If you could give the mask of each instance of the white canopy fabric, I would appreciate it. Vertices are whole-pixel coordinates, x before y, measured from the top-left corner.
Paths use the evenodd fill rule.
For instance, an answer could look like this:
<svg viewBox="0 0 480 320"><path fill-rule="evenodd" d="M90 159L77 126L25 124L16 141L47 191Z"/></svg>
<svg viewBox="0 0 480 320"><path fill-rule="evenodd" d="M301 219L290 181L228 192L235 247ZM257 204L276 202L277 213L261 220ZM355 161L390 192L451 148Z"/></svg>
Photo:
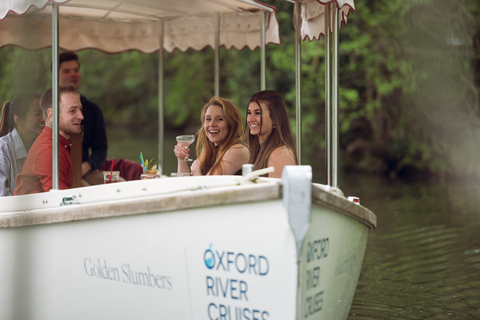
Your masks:
<svg viewBox="0 0 480 320"><path fill-rule="evenodd" d="M24 13L31 7L41 8L45 7L49 0L2 0L0 3L0 21L10 12L20 15ZM64 3L69 0L56 0L55 3Z"/></svg>
<svg viewBox="0 0 480 320"><path fill-rule="evenodd" d="M60 48L75 51L89 48L111 53L133 50L149 53L159 50L162 30L164 31L164 49L170 52L176 49L183 51L190 49L200 50L207 46L215 47L215 30L219 23L220 46L239 49L247 47L253 50L261 45L261 13L265 11L266 21L266 43L280 44L279 29L274 8L253 0L69 0L53 0L59 4L60 22ZM38 49L51 46L51 18L52 6L50 0L1 0L0 5L0 37L0 47L14 45L29 49Z"/></svg>
<svg viewBox="0 0 480 320"><path fill-rule="evenodd" d="M325 35L325 5L329 3L335 4L339 10L339 26L341 29L342 24L346 24L348 15L355 10L354 0L312 0L308 1L298 0L287 0L291 2L301 2L301 34L302 40L307 40L312 41L315 39L320 39L320 37ZM333 26L330 26L330 31L331 29Z"/></svg>

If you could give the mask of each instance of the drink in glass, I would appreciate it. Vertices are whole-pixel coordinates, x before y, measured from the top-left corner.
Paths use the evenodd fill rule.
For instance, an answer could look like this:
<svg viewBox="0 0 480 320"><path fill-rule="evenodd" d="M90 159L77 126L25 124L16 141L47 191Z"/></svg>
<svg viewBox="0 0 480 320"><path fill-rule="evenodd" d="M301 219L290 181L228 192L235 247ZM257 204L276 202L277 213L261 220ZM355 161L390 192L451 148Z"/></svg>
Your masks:
<svg viewBox="0 0 480 320"><path fill-rule="evenodd" d="M121 172L117 171L104 171L104 183L106 184L111 183L115 183L119 182L120 175L118 174Z"/></svg>
<svg viewBox="0 0 480 320"><path fill-rule="evenodd" d="M140 175L141 180L150 179L154 179L162 177L158 171L159 170L144 170L143 174Z"/></svg>
<svg viewBox="0 0 480 320"><path fill-rule="evenodd" d="M195 141L195 136L193 135L180 135L176 137L176 139L179 145L183 146L185 149ZM194 161L187 156L181 161L187 162L185 161Z"/></svg>
<svg viewBox="0 0 480 320"><path fill-rule="evenodd" d="M191 176L191 174L190 173L178 172L172 172L171 175L171 177L182 177Z"/></svg>

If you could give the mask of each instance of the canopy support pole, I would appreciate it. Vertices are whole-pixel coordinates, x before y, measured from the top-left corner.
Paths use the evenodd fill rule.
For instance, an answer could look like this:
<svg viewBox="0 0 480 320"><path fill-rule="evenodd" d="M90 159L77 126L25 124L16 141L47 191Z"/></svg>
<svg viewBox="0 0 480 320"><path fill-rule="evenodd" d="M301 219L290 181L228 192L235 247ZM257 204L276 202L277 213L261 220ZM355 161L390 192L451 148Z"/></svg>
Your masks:
<svg viewBox="0 0 480 320"><path fill-rule="evenodd" d="M53 113L52 134L52 189L57 190L59 189L59 156L58 158L59 150L59 104L58 89L59 81L58 77L59 61L59 11L58 4L52 1L52 109Z"/></svg>
<svg viewBox="0 0 480 320"><path fill-rule="evenodd" d="M163 20L160 27L162 27L159 42L160 42L159 51L159 69L158 90L159 94L158 99L159 112L158 123L159 127L158 146L158 161L160 170L164 170L163 152L164 138L164 32L165 24Z"/></svg>
<svg viewBox="0 0 480 320"><path fill-rule="evenodd" d="M326 6L325 33L325 87L326 137L326 184L331 186L338 187L338 9L334 3L331 3Z"/></svg>
<svg viewBox="0 0 480 320"><path fill-rule="evenodd" d="M265 90L266 86L266 43L265 45L266 40L266 36L265 32L266 28L265 26L266 22L266 15L264 11L261 11L261 45L260 49L261 55L261 85L260 83L261 90Z"/></svg>
<svg viewBox="0 0 480 320"><path fill-rule="evenodd" d="M296 1L295 6L295 59L296 75L295 79L296 93L296 145L298 161L298 164L301 164L301 152L302 130L301 105L301 3Z"/></svg>
<svg viewBox="0 0 480 320"><path fill-rule="evenodd" d="M333 15L332 38L332 111L333 109L332 116L332 174L333 172L332 181L332 186L338 187L338 142L339 138L338 125L339 92L338 67L338 35L339 15L339 11L336 5L332 4L334 16Z"/></svg>
<svg viewBox="0 0 480 320"><path fill-rule="evenodd" d="M331 126L332 121L331 118L332 111L331 102L331 46L330 42L331 42L330 30L331 28L331 13L330 4L327 4L325 8L326 12L325 13L325 121L325 128L326 132L325 133L326 137L325 142L325 160L326 180L326 184L332 186L332 149Z"/></svg>
<svg viewBox="0 0 480 320"><path fill-rule="evenodd" d="M218 97L220 94L220 79L219 81L220 75L220 59L219 55L220 39L220 16L221 15L217 14L216 19L216 25L215 40L214 65L214 95Z"/></svg>

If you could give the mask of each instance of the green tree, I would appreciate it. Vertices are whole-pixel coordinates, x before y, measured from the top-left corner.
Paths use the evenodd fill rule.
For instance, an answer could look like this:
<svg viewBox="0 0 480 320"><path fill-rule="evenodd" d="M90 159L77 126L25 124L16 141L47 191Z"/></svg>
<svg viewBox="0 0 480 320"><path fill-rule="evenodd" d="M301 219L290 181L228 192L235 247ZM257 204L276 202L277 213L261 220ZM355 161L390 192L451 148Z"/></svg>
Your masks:
<svg viewBox="0 0 480 320"><path fill-rule="evenodd" d="M422 173L442 177L452 175L479 174L480 153L475 143L480 138L479 121L480 53L479 1L462 0L424 0L420 1L378 0L374 1L356 1L355 7L339 34L340 165L348 169L387 174L393 177L407 173ZM158 53L146 54L134 51L117 54L107 54L94 50L83 50L79 53L84 80L81 91L102 107L109 126L119 126L149 133L156 139L158 107ZM165 53L165 122L167 130L195 131L200 125L199 111L214 93L214 54L212 48L205 48L199 52L194 51ZM324 181L325 113L324 38L310 42L302 42L302 163L313 165L315 181ZM0 100L5 101L20 91L42 92L51 85L51 49L30 51L12 47L0 48ZM277 8L282 45L268 45L267 50L267 88L277 90L285 99L292 127L295 133L295 82L293 4L278 0L263 0ZM220 96L236 101L244 114L249 96L260 89L260 51L220 49Z"/></svg>

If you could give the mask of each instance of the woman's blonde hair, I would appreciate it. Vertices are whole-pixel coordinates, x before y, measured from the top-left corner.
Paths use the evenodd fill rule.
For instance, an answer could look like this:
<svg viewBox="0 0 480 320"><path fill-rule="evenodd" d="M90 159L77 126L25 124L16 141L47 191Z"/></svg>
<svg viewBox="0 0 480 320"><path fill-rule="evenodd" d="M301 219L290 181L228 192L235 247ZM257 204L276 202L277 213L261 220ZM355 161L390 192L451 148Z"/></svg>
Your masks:
<svg viewBox="0 0 480 320"><path fill-rule="evenodd" d="M225 154L230 147L236 144L245 144L243 140L244 132L241 115L236 105L232 101L222 98L213 96L203 108L201 112L201 127L197 133L197 143L196 148L197 158L199 159L202 176L210 172L214 173L222 170L221 162ZM228 132L225 140L220 145L216 146L208 138L205 133L204 126L206 113L210 106L218 106L222 108L224 116L228 126Z"/></svg>
<svg viewBox="0 0 480 320"><path fill-rule="evenodd" d="M265 143L260 144L259 137L258 135L251 135L248 129L248 139L250 151L250 156L249 163L254 164L256 170L267 167L269 158L273 151L277 148L285 145L290 150L294 156L296 165L298 164L298 160L295 149L295 145L292 132L289 123L285 105L283 98L275 90L263 90L252 95L248 103L256 103L262 110L261 102L268 109L271 119L274 124L274 127L271 133L264 142ZM263 111L262 113L262 119L260 123L260 133L262 129Z"/></svg>

